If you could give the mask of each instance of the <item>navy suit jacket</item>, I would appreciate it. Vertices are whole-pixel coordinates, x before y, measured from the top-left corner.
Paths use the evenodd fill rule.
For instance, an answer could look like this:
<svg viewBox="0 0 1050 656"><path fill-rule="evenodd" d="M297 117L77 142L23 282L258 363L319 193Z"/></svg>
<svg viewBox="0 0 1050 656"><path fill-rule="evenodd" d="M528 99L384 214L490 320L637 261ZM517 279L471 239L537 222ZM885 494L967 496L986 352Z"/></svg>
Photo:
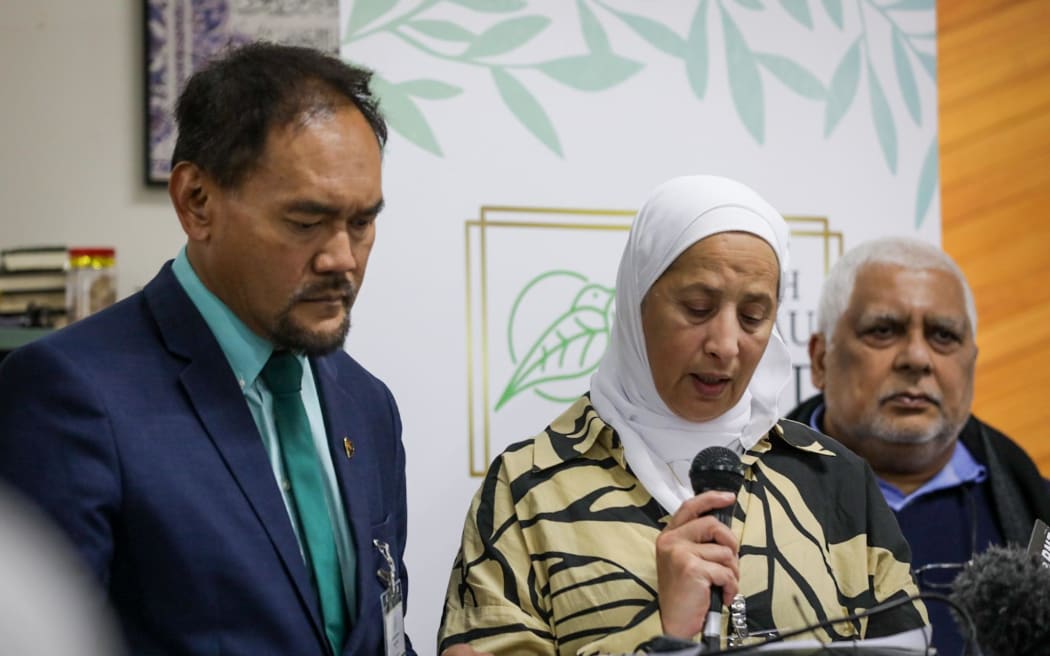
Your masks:
<svg viewBox="0 0 1050 656"><path fill-rule="evenodd" d="M132 654L290 656L329 655L317 598L255 422L220 346L167 264L144 290L106 310L13 352L0 367L0 474L42 505L66 532L107 589ZM405 470L399 413L389 390L344 352L312 359L334 467L356 547L358 609L343 654L383 654L382 583L376 572L386 566L372 540L387 542L398 566L403 592L407 594L407 577L402 561L406 536ZM344 437L356 446L352 458L345 452Z"/></svg>

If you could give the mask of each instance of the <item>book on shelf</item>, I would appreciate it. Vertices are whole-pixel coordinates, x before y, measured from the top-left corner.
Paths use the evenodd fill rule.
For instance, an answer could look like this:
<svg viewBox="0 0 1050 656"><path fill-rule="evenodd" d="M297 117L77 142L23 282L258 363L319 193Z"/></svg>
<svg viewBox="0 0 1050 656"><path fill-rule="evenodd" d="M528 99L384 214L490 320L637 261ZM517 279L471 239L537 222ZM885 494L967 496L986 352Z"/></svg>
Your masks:
<svg viewBox="0 0 1050 656"><path fill-rule="evenodd" d="M11 272L42 270L61 270L65 268L68 258L68 252L66 246L50 245L12 248L0 250L0 270Z"/></svg>
<svg viewBox="0 0 1050 656"><path fill-rule="evenodd" d="M34 306L28 312L7 314L0 312L0 328L54 329L62 327L68 324L68 312L64 309L54 310Z"/></svg>
<svg viewBox="0 0 1050 656"><path fill-rule="evenodd" d="M66 272L69 255L66 246L50 245L0 249L0 326L19 328L31 327L54 328L67 323L68 306L67 289L68 285Z"/></svg>
<svg viewBox="0 0 1050 656"><path fill-rule="evenodd" d="M67 302L66 291L63 287L53 289L7 292L0 292L0 314L8 314L26 313L35 308L45 308L52 311L65 311Z"/></svg>
<svg viewBox="0 0 1050 656"><path fill-rule="evenodd" d="M0 271L0 295L4 294L22 292L37 292L61 290L65 290L66 284L66 274L63 269L53 270Z"/></svg>
<svg viewBox="0 0 1050 656"><path fill-rule="evenodd" d="M0 292L0 326L58 328L68 323L68 316L66 290L62 288L13 292Z"/></svg>

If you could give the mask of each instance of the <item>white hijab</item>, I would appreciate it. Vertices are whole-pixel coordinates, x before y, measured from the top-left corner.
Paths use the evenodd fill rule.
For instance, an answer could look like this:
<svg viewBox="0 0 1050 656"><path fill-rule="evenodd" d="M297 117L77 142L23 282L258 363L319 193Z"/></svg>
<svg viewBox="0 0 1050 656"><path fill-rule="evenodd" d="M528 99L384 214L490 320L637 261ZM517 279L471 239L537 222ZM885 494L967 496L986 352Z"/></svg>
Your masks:
<svg viewBox="0 0 1050 656"><path fill-rule="evenodd" d="M671 412L656 390L647 355L641 319L641 302L650 288L679 255L700 240L718 233L734 231L752 234L769 243L778 258L781 289L788 271L788 226L780 214L753 190L736 181L716 176L698 175L675 178L655 188L632 224L617 276L615 313L609 346L591 382L591 400L601 418L618 431L629 466L649 493L672 515L683 501L693 496L687 473L692 458L703 449L717 444L741 452L754 446L778 421L777 398L791 377L790 355L776 327L741 400L723 415L705 422L691 422Z"/></svg>

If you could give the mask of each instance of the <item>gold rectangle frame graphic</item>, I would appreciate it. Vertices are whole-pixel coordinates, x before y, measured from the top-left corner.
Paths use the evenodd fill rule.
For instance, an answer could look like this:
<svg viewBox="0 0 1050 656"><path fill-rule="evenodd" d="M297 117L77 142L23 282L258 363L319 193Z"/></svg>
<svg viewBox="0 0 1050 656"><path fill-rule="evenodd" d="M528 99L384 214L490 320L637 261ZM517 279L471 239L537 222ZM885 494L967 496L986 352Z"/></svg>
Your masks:
<svg viewBox="0 0 1050 656"><path fill-rule="evenodd" d="M480 306L481 360L481 390L482 404L486 409L483 415L482 454L484 463L491 463L489 417L487 409L489 404L489 394L488 297L486 230L490 228L557 229L564 230L628 230L636 211L626 210L614 210L501 206L481 206L479 215L480 219L465 220L467 353L468 415L468 468L470 477L482 477L486 471L475 467L476 453L475 398L473 326L473 302L471 290L473 279L471 243L471 229L479 229ZM568 221L546 221L494 220L489 215L500 213L533 214L544 216L611 217L627 217L628 221L622 224L610 223L592 223Z"/></svg>

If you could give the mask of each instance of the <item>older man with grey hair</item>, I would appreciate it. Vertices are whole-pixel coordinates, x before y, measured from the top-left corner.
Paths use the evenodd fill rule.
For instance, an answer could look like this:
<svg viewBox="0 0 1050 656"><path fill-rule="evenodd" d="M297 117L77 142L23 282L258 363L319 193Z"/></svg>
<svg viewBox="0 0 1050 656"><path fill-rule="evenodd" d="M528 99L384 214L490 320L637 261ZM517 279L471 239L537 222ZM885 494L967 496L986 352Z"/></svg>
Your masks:
<svg viewBox="0 0 1050 656"><path fill-rule="evenodd" d="M832 268L822 290L818 312L818 332L809 339L812 382L822 393L803 402L787 416L828 434L865 458L878 476L880 487L912 548L914 570L923 592L945 592L968 559L994 544L1026 543L1037 517L1050 522L1050 487L1029 457L1012 440L970 414L977 349L975 338L977 322L974 297L960 269L941 249L911 238L889 237L864 243L846 253ZM964 642L946 606L934 602L928 605L938 654L960 654Z"/></svg>

